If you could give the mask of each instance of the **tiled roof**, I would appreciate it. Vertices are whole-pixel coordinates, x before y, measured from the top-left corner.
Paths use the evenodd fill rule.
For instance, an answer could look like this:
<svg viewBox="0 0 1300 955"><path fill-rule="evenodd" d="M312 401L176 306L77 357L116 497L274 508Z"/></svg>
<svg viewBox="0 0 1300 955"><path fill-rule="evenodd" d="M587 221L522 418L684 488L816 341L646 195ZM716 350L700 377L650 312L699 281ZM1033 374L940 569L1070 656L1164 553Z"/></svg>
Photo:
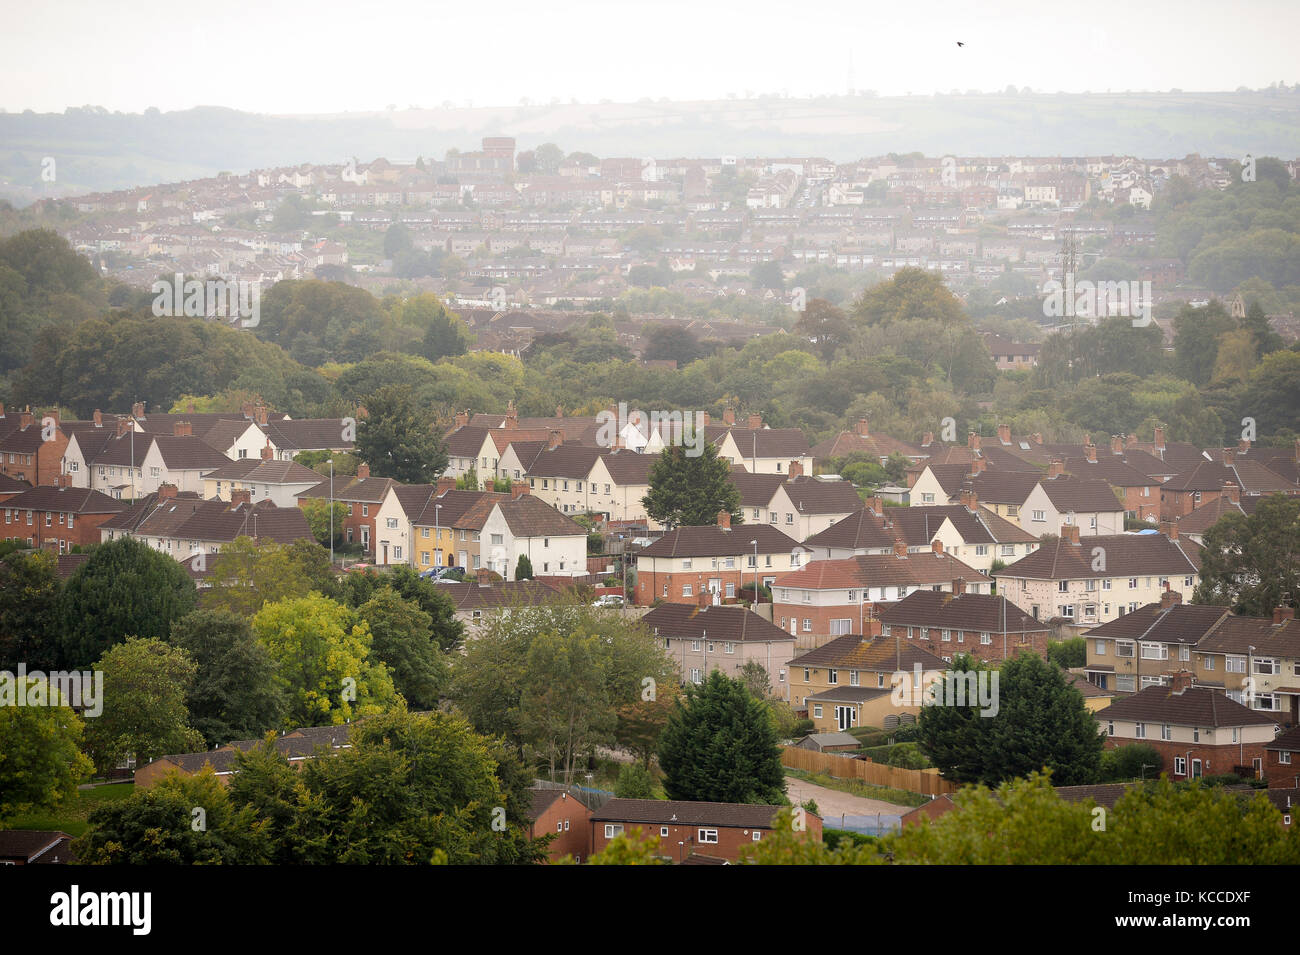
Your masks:
<svg viewBox="0 0 1300 955"><path fill-rule="evenodd" d="M447 451L450 457L466 457L473 458L477 456L488 435L488 428L471 425L464 425L454 430L446 436L445 441Z"/></svg>
<svg viewBox="0 0 1300 955"><path fill-rule="evenodd" d="M158 502L133 531L137 536L185 540L230 542L241 536L253 537L258 540L289 544L304 538L311 539L312 535L304 513L297 507L277 507L266 500L254 505L243 503L233 506L226 502L176 497Z"/></svg>
<svg viewBox="0 0 1300 955"><path fill-rule="evenodd" d="M1124 504L1119 501L1109 483L1104 480L1081 479L1063 476L1055 478L1045 478L1039 483L1056 509L1062 513L1084 513L1124 511Z"/></svg>
<svg viewBox="0 0 1300 955"><path fill-rule="evenodd" d="M473 580L462 583L439 584L439 592L446 594L452 601L458 612L478 610L488 610L505 607L542 605L556 599L560 592L543 581L534 580L514 581L497 581L483 587Z"/></svg>
<svg viewBox="0 0 1300 955"><path fill-rule="evenodd" d="M756 829L771 829L774 817L783 807L778 806L704 802L613 798L592 814L592 821L666 825L709 826Z"/></svg>
<svg viewBox="0 0 1300 955"><path fill-rule="evenodd" d="M276 460L264 460L260 458L244 458L229 463L205 474L204 479L223 480L237 480L251 483L272 484L309 484L314 487L321 481L322 474L292 461Z"/></svg>
<svg viewBox="0 0 1300 955"><path fill-rule="evenodd" d="M344 450L354 447L354 441L344 439L344 421L339 418L305 419L270 420L262 429L277 448L294 451L311 450Z"/></svg>
<svg viewBox="0 0 1300 955"><path fill-rule="evenodd" d="M856 634L840 637L792 659L789 666L792 670L797 667L829 667L891 673L898 669L910 672L917 663L925 670L946 670L947 664L937 655L906 639L878 636L869 641Z"/></svg>
<svg viewBox="0 0 1300 955"><path fill-rule="evenodd" d="M794 636L746 608L736 605L721 605L702 608L680 603L665 603L647 613L641 620L661 636L688 639L703 639L706 635L711 640L729 642L794 642Z"/></svg>
<svg viewBox="0 0 1300 955"><path fill-rule="evenodd" d="M777 457L794 458L808 455L810 450L805 433L799 428L764 428L756 429L711 425L705 428L706 436L716 444L721 444L727 433L731 434L742 457L747 458L753 454L767 458Z"/></svg>
<svg viewBox="0 0 1300 955"><path fill-rule="evenodd" d="M1206 688L1192 687L1178 693L1168 686L1152 685L1097 712L1097 720L1128 720L1165 723L1182 726L1221 727L1276 724L1279 718L1277 714L1270 714L1248 708L1227 697L1224 693Z"/></svg>
<svg viewBox="0 0 1300 955"><path fill-rule="evenodd" d="M1158 575L1184 576L1199 573L1201 547L1188 540L1172 541L1162 534L1123 534L1081 537L1079 545L1072 544L1061 538L1044 541L1038 549L996 573L998 578L1023 578L1049 580L1103 578ZM1105 556L1104 569L1094 569L1097 548Z"/></svg>
<svg viewBox="0 0 1300 955"><path fill-rule="evenodd" d="M1084 456L1064 458L1065 471L1079 479L1090 480L1101 480L1114 487L1141 487L1158 485L1159 481L1143 471L1125 462L1122 457L1098 450L1095 461L1090 461Z"/></svg>
<svg viewBox="0 0 1300 955"><path fill-rule="evenodd" d="M1047 627L1001 596L966 593L958 595L930 590L919 590L885 608L880 608L879 617L886 625L923 626L942 629L1014 634L1045 631Z"/></svg>
<svg viewBox="0 0 1300 955"><path fill-rule="evenodd" d="M1088 637L1142 640L1150 642L1195 645L1229 615L1227 608L1205 605L1190 605L1179 603L1164 609L1159 603L1150 603L1088 631Z"/></svg>
<svg viewBox="0 0 1300 955"><path fill-rule="evenodd" d="M552 449L542 448L531 460L525 463L526 472L529 476L569 478L581 480L587 478L602 452L598 449L571 444L562 444Z"/></svg>
<svg viewBox="0 0 1300 955"><path fill-rule="evenodd" d="M515 538L558 537L580 535L586 537L588 530L540 499L529 495L524 495L516 499L498 502L496 506Z"/></svg>
<svg viewBox="0 0 1300 955"><path fill-rule="evenodd" d="M733 465L730 474L731 483L740 491L742 508L766 508L770 503L777 490L785 481L785 476L781 474L754 473L740 465Z"/></svg>
<svg viewBox="0 0 1300 955"><path fill-rule="evenodd" d="M638 486L647 485L650 469L658 459L658 455L648 454L639 454L627 451L610 451L602 453L601 458L615 483L621 486Z"/></svg>
<svg viewBox="0 0 1300 955"><path fill-rule="evenodd" d="M842 685L807 697L805 702L823 702L862 703L892 693L892 688L851 687L846 685Z"/></svg>
<svg viewBox="0 0 1300 955"><path fill-rule="evenodd" d="M381 503L387 495L389 489L398 483L394 479L374 477L362 479L353 477L345 483L337 475L334 481L332 495L335 501L347 503ZM331 485L328 478L315 487L299 492L298 497L307 498L329 498L331 494Z"/></svg>
<svg viewBox="0 0 1300 955"><path fill-rule="evenodd" d="M759 554L791 553L798 543L777 529L765 524L744 525L738 524L727 530L714 525L687 526L674 529L639 552L638 556L651 557L694 557L735 556L754 553L750 540L757 540Z"/></svg>
<svg viewBox="0 0 1300 955"><path fill-rule="evenodd" d="M827 481L804 475L786 481L781 485L797 511L804 515L852 512L861 506L861 499L852 483L847 481Z"/></svg>
<svg viewBox="0 0 1300 955"><path fill-rule="evenodd" d="M969 582L990 582L990 578L949 554L917 553L902 557L892 553L862 555L836 560L816 560L799 569L778 577L773 584L774 588L791 588L812 590L902 586L913 587L950 583L959 578Z"/></svg>
<svg viewBox="0 0 1300 955"><path fill-rule="evenodd" d="M126 509L127 505L98 491L85 488L65 487L61 488L43 485L19 493L3 502L6 508L24 509L79 514L117 514Z"/></svg>
<svg viewBox="0 0 1300 955"><path fill-rule="evenodd" d="M919 447L896 439L886 434L875 434L861 435L853 431L843 431L838 434L813 446L809 451L815 459L821 461L841 458L851 454L863 454L878 459L888 458L893 452L912 458L920 457L923 453Z"/></svg>

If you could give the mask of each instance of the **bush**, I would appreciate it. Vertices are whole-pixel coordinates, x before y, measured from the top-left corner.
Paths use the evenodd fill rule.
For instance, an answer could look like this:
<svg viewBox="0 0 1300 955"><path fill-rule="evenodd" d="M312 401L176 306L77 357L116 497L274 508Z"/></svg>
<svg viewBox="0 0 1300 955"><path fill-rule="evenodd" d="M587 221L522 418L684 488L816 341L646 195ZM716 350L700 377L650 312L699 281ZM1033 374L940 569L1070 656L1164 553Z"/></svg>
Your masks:
<svg viewBox="0 0 1300 955"><path fill-rule="evenodd" d="M815 729L815 724L813 720L805 718L795 722L792 730L791 737L796 739L804 737L812 733Z"/></svg>
<svg viewBox="0 0 1300 955"><path fill-rule="evenodd" d="M1147 744L1137 743L1103 751L1100 769L1100 780L1104 782L1126 782L1136 779L1157 779L1163 767L1163 760L1160 753L1153 747Z"/></svg>
<svg viewBox="0 0 1300 955"><path fill-rule="evenodd" d="M891 750L886 759L886 764L893 767L908 769L924 769L930 767L930 762L922 752L918 743L910 742L895 745Z"/></svg>
<svg viewBox="0 0 1300 955"><path fill-rule="evenodd" d="M819 808L815 800L810 798L801 803L801 807L809 813L820 816Z"/></svg>
<svg viewBox="0 0 1300 955"><path fill-rule="evenodd" d="M1080 636L1058 641L1050 641L1047 648L1049 661L1064 669L1082 667L1086 665L1086 640Z"/></svg>
<svg viewBox="0 0 1300 955"><path fill-rule="evenodd" d="M655 798L653 777L649 771L640 764L634 763L624 765L620 768L615 786L615 796L619 798L650 799Z"/></svg>

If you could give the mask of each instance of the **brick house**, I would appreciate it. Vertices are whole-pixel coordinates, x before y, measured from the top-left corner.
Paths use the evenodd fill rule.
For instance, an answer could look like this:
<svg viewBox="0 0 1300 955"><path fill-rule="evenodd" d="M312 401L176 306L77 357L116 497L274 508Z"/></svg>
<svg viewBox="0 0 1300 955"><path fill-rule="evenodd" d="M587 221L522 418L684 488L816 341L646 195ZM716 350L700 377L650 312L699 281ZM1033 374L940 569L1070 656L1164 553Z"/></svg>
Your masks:
<svg viewBox="0 0 1300 955"><path fill-rule="evenodd" d="M601 852L616 836L636 833L641 837L651 836L659 838L659 855L681 864L694 854L737 862L742 848L759 842L773 831L774 818L784 806L614 798L591 815L591 853ZM816 814L805 813L805 838L819 842L822 837L822 818Z"/></svg>
<svg viewBox="0 0 1300 955"><path fill-rule="evenodd" d="M1162 594L1160 601L1142 606L1107 623L1083 632L1087 645L1085 672L1090 682L1101 688L1119 693L1131 693L1152 685L1169 683L1173 672L1192 667L1197 644L1229 615L1226 608L1185 604L1181 593L1172 589ZM1221 689L1225 686L1221 674L1217 686ZM1206 680L1196 679L1196 685L1206 685Z"/></svg>
<svg viewBox="0 0 1300 955"><path fill-rule="evenodd" d="M58 487L41 486L16 494L3 502L4 520L0 537L27 542L28 546L57 548L59 554L69 553L74 546L86 546L100 542L100 526L127 508L125 504L97 491L71 487L68 475L60 475Z"/></svg>
<svg viewBox="0 0 1300 955"><path fill-rule="evenodd" d="M54 486L63 472L62 458L69 441L68 433L60 426L58 411L52 411L43 416L34 414L30 409L6 415L0 403L0 475L26 481L33 485ZM43 425L45 418L53 419Z"/></svg>
<svg viewBox="0 0 1300 955"><path fill-rule="evenodd" d="M1027 651L1046 659L1049 629L1003 597L991 595L966 593L962 581L955 581L952 593L918 589L899 602L881 607L878 613L883 626L882 635L890 638L895 628L906 631L907 639L929 640L932 652L948 661L953 655L965 653L981 661L1005 660Z"/></svg>
<svg viewBox="0 0 1300 955"><path fill-rule="evenodd" d="M699 598L703 605L697 607L675 602L664 603L650 611L642 619L642 623L653 631L656 644L677 664L683 682L702 683L715 668L730 678L737 678L746 663L756 661L766 669L773 693L781 699L789 700L788 665L794 654L794 637L744 606L712 606L711 594L706 593Z"/></svg>
<svg viewBox="0 0 1300 955"><path fill-rule="evenodd" d="M1192 687L1192 672L1184 669L1172 675L1170 685L1152 685L1097 712L1108 749L1141 742L1159 751L1172 779L1231 773L1241 766L1262 779L1266 745L1274 741L1279 728L1276 716L1247 708L1213 689Z"/></svg>
<svg viewBox="0 0 1300 955"><path fill-rule="evenodd" d="M740 588L754 583L756 573L760 584L770 583L799 563L801 556L798 542L770 525L739 525L733 528L728 512L720 512L717 525L677 527L637 553L635 603L648 606L657 599L695 605L700 593L708 591L717 594L719 599L735 598Z"/></svg>
<svg viewBox="0 0 1300 955"><path fill-rule="evenodd" d="M1188 470L1173 475L1162 485L1160 510L1161 520L1176 520L1223 495L1229 484L1239 489L1242 496L1258 496L1280 493L1291 495L1300 493L1299 486L1254 459L1241 456L1232 450L1223 450L1219 461L1201 461Z"/></svg>
<svg viewBox="0 0 1300 955"><path fill-rule="evenodd" d="M1157 521L1160 508L1160 481L1124 461L1123 456L1123 437L1113 436L1111 454L1098 455L1097 449L1090 441L1084 444L1082 457L1065 457L1064 464L1066 472L1084 480L1100 480L1106 482L1117 496L1124 510L1124 517L1147 521Z"/></svg>
<svg viewBox="0 0 1300 955"><path fill-rule="evenodd" d="M392 487L398 484L393 478L371 478L369 464L361 462L355 476L342 482L336 475L332 492L332 501L347 505L347 514L343 522L343 536L348 543L360 542L363 553L370 554L377 539L376 522L380 508ZM298 495L297 503L300 507L305 499L331 499L331 482L327 479L315 487Z"/></svg>
<svg viewBox="0 0 1300 955"><path fill-rule="evenodd" d="M548 860L552 863L570 855L580 864L591 855L592 812L587 806L564 790L554 789L531 789L529 838L534 839L551 834L555 836L548 846Z"/></svg>

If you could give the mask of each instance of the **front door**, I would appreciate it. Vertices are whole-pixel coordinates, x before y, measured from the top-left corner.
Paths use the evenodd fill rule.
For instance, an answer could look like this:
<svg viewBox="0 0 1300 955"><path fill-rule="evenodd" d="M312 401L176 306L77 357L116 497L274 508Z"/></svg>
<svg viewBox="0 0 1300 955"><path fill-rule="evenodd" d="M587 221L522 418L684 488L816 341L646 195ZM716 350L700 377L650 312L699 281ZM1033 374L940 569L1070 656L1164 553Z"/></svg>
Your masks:
<svg viewBox="0 0 1300 955"><path fill-rule="evenodd" d="M369 550L370 534L370 530L368 525L363 525L361 528L361 543L363 552L368 551Z"/></svg>
<svg viewBox="0 0 1300 955"><path fill-rule="evenodd" d="M385 565L388 564L388 545L386 542L382 544L382 559L381 563Z"/></svg>
<svg viewBox="0 0 1300 955"><path fill-rule="evenodd" d="M856 725L856 707L850 706L836 706L835 711L837 726L840 731L846 731L851 727Z"/></svg>
<svg viewBox="0 0 1300 955"><path fill-rule="evenodd" d="M1197 778L1202 777L1202 759L1193 759L1191 762L1191 772L1192 778Z"/></svg>

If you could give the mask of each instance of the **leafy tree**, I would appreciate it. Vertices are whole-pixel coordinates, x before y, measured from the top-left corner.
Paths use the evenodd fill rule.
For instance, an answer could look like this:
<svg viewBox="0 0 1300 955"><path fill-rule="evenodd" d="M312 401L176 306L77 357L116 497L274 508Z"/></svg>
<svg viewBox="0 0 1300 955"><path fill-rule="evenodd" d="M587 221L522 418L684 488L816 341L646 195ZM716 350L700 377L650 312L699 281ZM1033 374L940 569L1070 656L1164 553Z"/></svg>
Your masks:
<svg viewBox="0 0 1300 955"><path fill-rule="evenodd" d="M88 832L72 844L79 863L90 865L174 865L253 864L265 861L264 838L253 826L253 813L247 808L236 808L225 788L210 767L188 778L173 773L152 787L134 792L127 800L102 804L90 814Z"/></svg>
<svg viewBox="0 0 1300 955"><path fill-rule="evenodd" d="M733 680L714 669L703 684L686 686L685 700L677 704L660 741L659 762L665 774L664 789L669 799L742 803L773 804L783 802L785 786L779 746L761 701L751 695L740 680Z"/></svg>
<svg viewBox="0 0 1300 955"><path fill-rule="evenodd" d="M856 322L867 325L876 325L921 318L937 320L943 324L961 323L965 318L959 301L945 286L940 276L920 268L904 268L895 273L890 280L867 289L854 304L852 315Z"/></svg>
<svg viewBox="0 0 1300 955"><path fill-rule="evenodd" d="M675 360L680 369L706 355L697 337L685 327L674 324L654 326L643 333L644 348L643 357L648 360Z"/></svg>
<svg viewBox="0 0 1300 955"><path fill-rule="evenodd" d="M650 491L642 500L650 517L670 527L714 524L720 511L728 511L733 525L744 523L739 490L731 480L729 466L726 460L719 458L716 445L705 439L701 454L691 457L680 444L665 448L650 469L648 480Z"/></svg>
<svg viewBox="0 0 1300 955"><path fill-rule="evenodd" d="M413 601L405 599L391 588L385 587L358 608L357 617L369 625L372 636L372 655L385 665L391 673L394 688L416 709L430 709L436 706L449 679L448 665L433 637L432 618Z"/></svg>
<svg viewBox="0 0 1300 955"><path fill-rule="evenodd" d="M1177 375L1198 385L1208 384L1212 377L1222 336L1236 329L1236 324L1220 301L1214 300L1207 306L1195 309L1189 305L1182 306L1174 320L1174 370Z"/></svg>
<svg viewBox="0 0 1300 955"><path fill-rule="evenodd" d="M994 699L998 702L995 715L981 716L981 705L923 705L918 723L922 748L931 761L952 781L991 784L1049 767L1064 785L1092 783L1097 777L1104 740L1079 691L1066 682L1063 672L1036 655L1024 653L1002 663ZM962 674L972 674L979 680L991 669L965 655L956 656L945 678L970 680Z"/></svg>
<svg viewBox="0 0 1300 955"><path fill-rule="evenodd" d="M1281 349L1284 344L1280 336L1274 331L1269 323L1264 309L1257 299L1251 302L1241 323L1241 328L1250 332L1254 343L1256 358L1263 358L1266 354Z"/></svg>
<svg viewBox="0 0 1300 955"><path fill-rule="evenodd" d="M1163 767L1163 759L1158 750L1149 744L1135 743L1103 751L1100 774L1103 781L1118 782L1158 778Z"/></svg>
<svg viewBox="0 0 1300 955"><path fill-rule="evenodd" d="M448 460L446 448L430 417L416 405L410 388L386 386L362 399L368 415L359 422L355 448L357 455L370 464L374 476L392 478L405 483L432 483L447 466Z"/></svg>
<svg viewBox="0 0 1300 955"><path fill-rule="evenodd" d="M372 637L368 624L348 608L316 593L304 597L268 603L252 618L252 629L277 665L276 680L286 695L286 728L332 723L337 726L352 719L380 712L397 699L389 671L372 653Z"/></svg>
<svg viewBox="0 0 1300 955"><path fill-rule="evenodd" d="M437 584L419 575L411 566L399 565L387 574L385 581L400 597L414 604L430 618L429 624L433 638L441 651L448 652L459 648L464 638L464 624L455 617L456 609L450 597ZM359 606L365 601L359 601L351 606Z"/></svg>
<svg viewBox="0 0 1300 955"><path fill-rule="evenodd" d="M783 271L779 262L771 259L757 264L750 270L750 279L753 287L760 289L784 290L785 282Z"/></svg>
<svg viewBox="0 0 1300 955"><path fill-rule="evenodd" d="M81 751L84 725L80 717L67 705L16 705L10 700L0 704L0 737L4 742L0 749L0 821L19 813L58 809L75 799L77 785L91 774L94 765ZM57 689L35 676L16 677L12 675L12 691L30 702L38 692L45 701L58 694Z"/></svg>
<svg viewBox="0 0 1300 955"><path fill-rule="evenodd" d="M1265 356L1252 371L1245 385L1240 404L1247 414L1257 419L1262 433L1300 435L1300 351L1288 349L1273 352ZM1240 415L1233 415L1227 420L1240 421Z"/></svg>
<svg viewBox="0 0 1300 955"><path fill-rule="evenodd" d="M224 547L210 562L212 588L201 598L205 609L224 610L243 617L251 616L269 602L304 596L314 591L332 594L335 590L334 573L329 564L328 553L316 542L303 540L287 546L274 542L256 543L249 537L242 536Z"/></svg>
<svg viewBox="0 0 1300 955"><path fill-rule="evenodd" d="M413 240L407 227L400 222L394 222L385 230L383 242L383 252L385 258L392 259L401 253L411 251L413 247Z"/></svg>
<svg viewBox="0 0 1300 955"><path fill-rule="evenodd" d="M328 499L303 498L300 506L311 530L314 539L324 547L330 547L331 515L331 505ZM336 500L332 506L333 545L337 547L343 543L344 523L347 513L347 505ZM337 470L334 477L339 478Z"/></svg>
<svg viewBox="0 0 1300 955"><path fill-rule="evenodd" d="M185 651L196 666L196 675L186 698L191 723L202 735L208 746L224 745L234 740L255 738L281 725L284 709L282 690L275 680L275 665L265 647L256 640L247 619L224 610L198 610L173 623L170 638L171 644Z"/></svg>
<svg viewBox="0 0 1300 955"><path fill-rule="evenodd" d="M757 699L766 701L771 694L770 674L760 661L750 659L739 670L738 677L749 693Z"/></svg>
<svg viewBox="0 0 1300 955"><path fill-rule="evenodd" d="M1289 595L1293 605L1300 590L1300 498L1275 494L1261 500L1251 516L1228 512L1205 533L1201 561L1201 580L1195 592L1194 603L1230 606L1235 613L1256 616L1271 616L1273 609L1283 605L1283 595Z"/></svg>
<svg viewBox="0 0 1300 955"><path fill-rule="evenodd" d="M56 558L45 550L29 553L9 553L0 559L0 671L16 672L18 662L25 662L28 668L48 670L57 667L59 651L58 611L59 583Z"/></svg>
<svg viewBox="0 0 1300 955"><path fill-rule="evenodd" d="M1053 641L1048 644L1048 660L1063 669L1082 667L1086 665L1086 640L1082 637L1075 637L1059 641Z"/></svg>
<svg viewBox="0 0 1300 955"><path fill-rule="evenodd" d="M194 583L176 560L129 536L101 544L81 567L69 578L60 596L58 611L62 632L62 662L68 668L81 668L130 635L145 638L166 639L173 621L194 610L197 598Z"/></svg>
<svg viewBox="0 0 1300 955"><path fill-rule="evenodd" d="M198 669L185 651L155 638L132 638L108 650L93 667L103 673L103 712L87 724L85 736L87 752L100 772L107 772L127 755L134 755L139 766L163 754L193 752L203 747L203 736L190 725L186 701Z"/></svg>
<svg viewBox="0 0 1300 955"><path fill-rule="evenodd" d="M537 147L533 152L538 173L546 175L556 175L564 158L563 150L554 143L544 143Z"/></svg>
<svg viewBox="0 0 1300 955"><path fill-rule="evenodd" d="M534 575L531 562L527 555L520 554L514 574L514 579L517 581L532 579Z"/></svg>
<svg viewBox="0 0 1300 955"><path fill-rule="evenodd" d="M812 340L823 360L829 364L839 350L851 340L852 328L845 312L822 298L814 298L807 302L804 310L795 326L795 333Z"/></svg>
<svg viewBox="0 0 1300 955"><path fill-rule="evenodd" d="M648 772L652 758L657 754L659 741L671 715L679 690L674 682L661 687L656 686L656 691L651 698L647 698L645 693L639 698L618 708L615 738L619 746L633 755Z"/></svg>
<svg viewBox="0 0 1300 955"><path fill-rule="evenodd" d="M646 831L642 833L622 834L612 839L603 850L591 856L586 862L590 865L672 865L671 859L663 855L659 837ZM571 856L561 862L572 863Z"/></svg>
<svg viewBox="0 0 1300 955"><path fill-rule="evenodd" d="M610 739L617 718L607 694L600 658L599 636L575 633L562 636L557 633L541 633L531 641L525 663L524 680L520 689L519 726L523 741L547 762L552 780L559 769L566 781L571 779L579 756L588 752L597 740Z"/></svg>

